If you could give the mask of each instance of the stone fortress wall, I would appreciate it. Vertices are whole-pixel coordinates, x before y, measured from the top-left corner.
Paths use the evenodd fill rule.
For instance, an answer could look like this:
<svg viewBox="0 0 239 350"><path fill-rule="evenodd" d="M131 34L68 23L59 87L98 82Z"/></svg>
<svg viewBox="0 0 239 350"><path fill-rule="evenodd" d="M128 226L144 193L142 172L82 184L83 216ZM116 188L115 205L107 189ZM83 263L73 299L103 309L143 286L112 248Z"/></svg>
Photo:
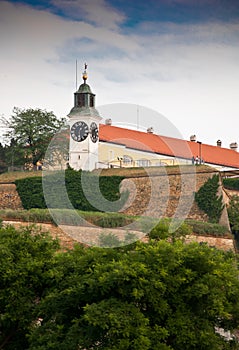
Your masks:
<svg viewBox="0 0 239 350"><path fill-rule="evenodd" d="M186 213L186 218L202 221L208 221L207 215L199 209L193 198L195 193L208 179L218 172L208 169L205 171L197 171L194 179L191 172L185 172L182 177L179 172L171 172L167 174L160 174L154 173L149 177L145 174L140 176L136 175L129 176L123 180L121 191L127 189L132 192L126 204L122 210L123 213L131 215L143 215L155 217L174 217L178 207L181 207L179 211L178 215ZM15 184L11 183L0 183L0 209L11 209L16 210L23 209L20 199L16 190ZM204 237L195 236L188 240L206 241L211 245L217 246L223 249L233 249L234 245L233 238ZM230 230L226 208L225 206L220 223L227 227L230 233ZM219 194L223 194L223 198L226 204L228 199L220 183ZM186 203L193 203L189 208ZM179 205L180 199L183 202Z"/></svg>

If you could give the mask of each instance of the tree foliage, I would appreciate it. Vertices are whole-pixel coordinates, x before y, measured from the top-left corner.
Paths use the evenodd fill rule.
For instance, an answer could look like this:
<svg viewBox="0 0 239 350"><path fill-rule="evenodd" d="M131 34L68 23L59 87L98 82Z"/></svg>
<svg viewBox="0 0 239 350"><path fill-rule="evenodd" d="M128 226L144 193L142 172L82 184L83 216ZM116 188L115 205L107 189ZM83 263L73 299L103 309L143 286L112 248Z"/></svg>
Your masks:
<svg viewBox="0 0 239 350"><path fill-rule="evenodd" d="M222 211L224 207L222 200L222 195L218 197L219 179L219 175L213 175L213 177L208 179L204 184L198 191L195 195L195 199L197 203L199 208L205 212L208 216L210 222L217 223L218 223L221 216Z"/></svg>
<svg viewBox="0 0 239 350"><path fill-rule="evenodd" d="M0 173L2 173L6 171L7 171L6 153L5 147L0 143Z"/></svg>
<svg viewBox="0 0 239 350"><path fill-rule="evenodd" d="M0 228L0 349L14 350L27 349L28 345L27 335L37 320L35 314L37 305L41 300L46 290L46 287L50 288L51 283L53 260L53 254L58 247L58 243L50 238L47 234L41 234L37 231L29 228L22 231L16 231L12 226L5 228Z"/></svg>
<svg viewBox="0 0 239 350"><path fill-rule="evenodd" d="M178 240L173 244L163 241L136 245L135 249L127 248L112 249L80 248L58 257L58 282L56 288L50 292L39 306L38 316L43 319L41 326L34 329L30 336L30 349L95 349L114 350L123 349L161 350L202 349L207 350L232 349L234 345L227 341L215 331L215 327L220 327L226 330L237 328L239 319L239 306L238 295L239 289L238 272L234 264L235 260L233 256L197 243L185 245Z"/></svg>
<svg viewBox="0 0 239 350"><path fill-rule="evenodd" d="M165 239L170 239L174 242L178 239L183 239L188 235L192 234L192 229L189 225L185 223L181 223L181 225L171 232L170 231L170 223L172 223L172 220L168 218L162 218L152 229L149 234L149 238L158 240ZM177 221L174 223L177 224Z"/></svg>
<svg viewBox="0 0 239 350"><path fill-rule="evenodd" d="M51 112L47 112L46 110L36 109L28 108L30 109L22 109L15 107L13 110L13 114L9 121L4 120L7 127L8 125L9 130L6 134L7 140L15 140L15 149L24 150L24 155L25 163L29 163L35 165L38 161L43 159L48 145L51 139L55 134L65 123L65 118L59 119Z"/></svg>
<svg viewBox="0 0 239 350"><path fill-rule="evenodd" d="M238 272L234 255L207 246L194 243L186 245L178 239L171 243L164 240L158 241L154 240L147 244L140 243L115 249L87 248L77 245L72 251L56 252L57 243L46 237L27 230L20 233L11 228L0 229L0 272L0 348L8 350L18 349L39 350L48 349L69 350L92 349L115 350L173 350L191 350L202 349L206 350L237 349L238 343L227 340L217 332L215 326L229 331L239 326L239 287Z"/></svg>

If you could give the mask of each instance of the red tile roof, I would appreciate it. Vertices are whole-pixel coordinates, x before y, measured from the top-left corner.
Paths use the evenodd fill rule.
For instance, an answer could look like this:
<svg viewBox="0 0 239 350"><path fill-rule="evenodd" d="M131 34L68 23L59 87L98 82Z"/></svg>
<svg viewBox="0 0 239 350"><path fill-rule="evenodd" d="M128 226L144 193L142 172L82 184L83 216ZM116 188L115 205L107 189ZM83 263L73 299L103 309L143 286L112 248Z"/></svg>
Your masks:
<svg viewBox="0 0 239 350"><path fill-rule="evenodd" d="M167 156L188 159L192 159L193 155L195 158L200 156L200 146L201 148L201 156L206 164L207 163L228 167L239 168L239 154L237 151L216 146L209 145L202 143L201 145L194 141L187 141L180 139L158 135L109 125L100 124L99 133L100 142L111 142L116 144L123 145L128 148L160 154Z"/></svg>

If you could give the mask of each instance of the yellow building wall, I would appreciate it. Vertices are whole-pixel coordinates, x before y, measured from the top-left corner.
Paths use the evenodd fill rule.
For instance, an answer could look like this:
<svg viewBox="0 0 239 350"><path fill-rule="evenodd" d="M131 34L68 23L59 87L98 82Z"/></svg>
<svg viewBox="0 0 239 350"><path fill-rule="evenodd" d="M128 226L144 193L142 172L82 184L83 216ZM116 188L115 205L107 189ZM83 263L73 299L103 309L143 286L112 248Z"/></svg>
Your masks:
<svg viewBox="0 0 239 350"><path fill-rule="evenodd" d="M103 142L99 142L99 165L107 167L136 167L155 166L174 165L192 163L189 161L183 160L179 160L178 158L167 156L159 155L151 152L134 150L121 145L117 145L113 143Z"/></svg>

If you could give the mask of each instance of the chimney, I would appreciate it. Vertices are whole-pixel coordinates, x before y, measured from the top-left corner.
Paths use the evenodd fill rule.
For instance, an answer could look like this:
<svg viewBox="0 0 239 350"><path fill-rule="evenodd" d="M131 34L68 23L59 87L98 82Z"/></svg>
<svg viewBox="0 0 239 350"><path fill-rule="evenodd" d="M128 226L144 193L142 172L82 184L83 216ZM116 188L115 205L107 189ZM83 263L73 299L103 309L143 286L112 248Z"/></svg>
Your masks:
<svg viewBox="0 0 239 350"><path fill-rule="evenodd" d="M113 119L109 118L105 120L105 125L112 125L112 120Z"/></svg>
<svg viewBox="0 0 239 350"><path fill-rule="evenodd" d="M220 147L222 146L222 141L221 140L217 140L217 146Z"/></svg>
<svg viewBox="0 0 239 350"><path fill-rule="evenodd" d="M190 137L190 141L195 142L196 142L196 135L191 135Z"/></svg>
<svg viewBox="0 0 239 350"><path fill-rule="evenodd" d="M236 142L232 142L234 143L230 143L230 149L233 150L237 151L238 145Z"/></svg>
<svg viewBox="0 0 239 350"><path fill-rule="evenodd" d="M154 130L153 127L149 127L148 129L147 127L147 133L149 133L153 134Z"/></svg>

